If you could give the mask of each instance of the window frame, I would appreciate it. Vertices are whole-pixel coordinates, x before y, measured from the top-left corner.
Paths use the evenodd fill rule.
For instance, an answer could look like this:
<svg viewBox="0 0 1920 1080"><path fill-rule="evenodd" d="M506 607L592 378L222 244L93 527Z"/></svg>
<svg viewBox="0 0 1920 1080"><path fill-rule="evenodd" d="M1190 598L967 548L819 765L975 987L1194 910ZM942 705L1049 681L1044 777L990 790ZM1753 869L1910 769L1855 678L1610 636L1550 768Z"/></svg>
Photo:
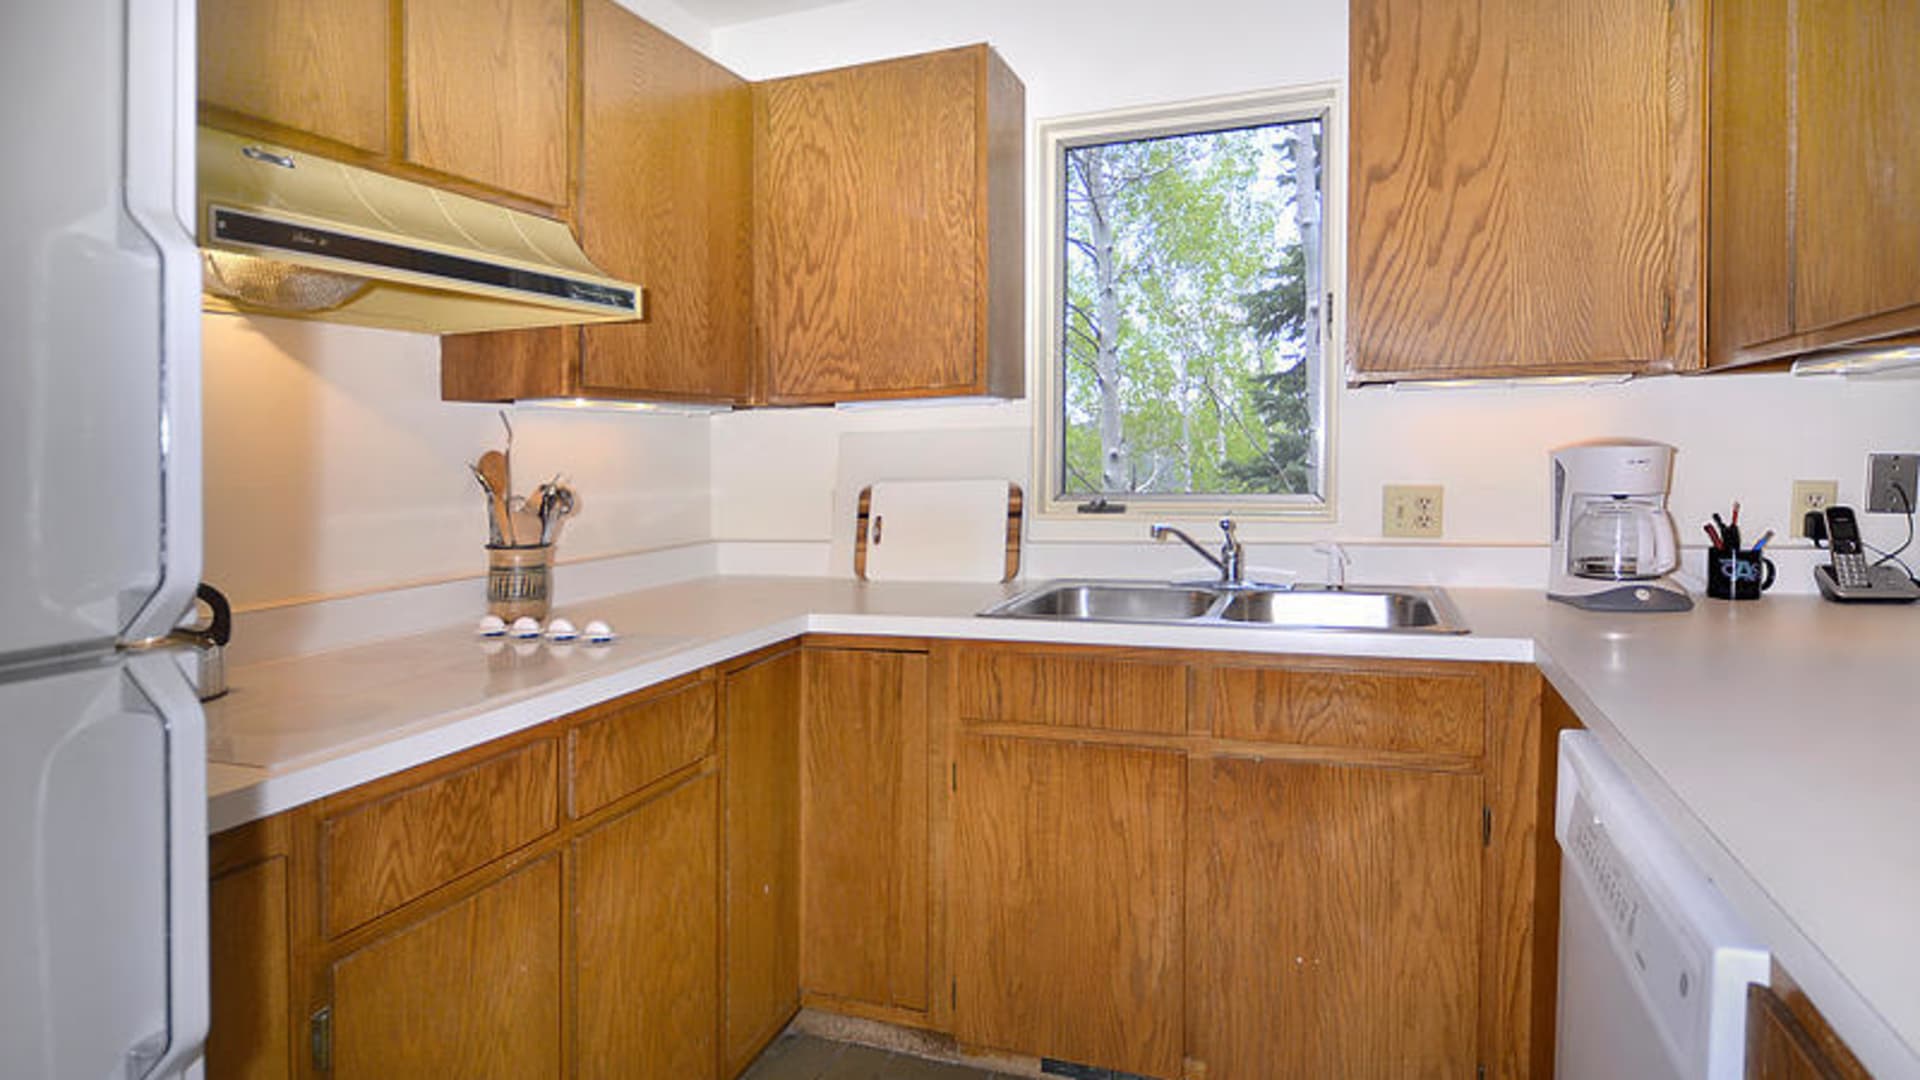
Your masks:
<svg viewBox="0 0 1920 1080"><path fill-rule="evenodd" d="M1033 348L1036 395L1032 453L1038 518L1051 522L1136 522L1143 518L1205 518L1229 514L1251 520L1310 522L1336 520L1336 407L1344 354L1343 325L1346 185L1344 95L1338 82L1317 82L1270 90L1048 119L1036 124L1034 160L1040 163L1034 197L1042 230L1035 248ZM1061 313L1065 296L1065 152L1089 144L1200 133L1314 118L1322 121L1322 275L1327 299L1322 306L1322 347L1318 372L1309 371L1310 383L1317 378L1319 424L1312 444L1321 464L1321 495L1130 494L1112 501L1125 509L1090 514L1080 509L1093 497L1063 494L1064 469L1065 331Z"/></svg>

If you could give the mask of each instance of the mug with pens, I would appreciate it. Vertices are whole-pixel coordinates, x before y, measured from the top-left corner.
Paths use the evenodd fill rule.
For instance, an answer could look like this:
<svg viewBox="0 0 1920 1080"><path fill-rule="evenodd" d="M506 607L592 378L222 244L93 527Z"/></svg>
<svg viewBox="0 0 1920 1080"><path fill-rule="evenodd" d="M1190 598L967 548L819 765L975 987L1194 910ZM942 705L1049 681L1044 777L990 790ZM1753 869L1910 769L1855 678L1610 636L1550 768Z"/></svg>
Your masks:
<svg viewBox="0 0 1920 1080"><path fill-rule="evenodd" d="M1767 530L1750 549L1744 548L1739 526L1740 504L1735 501L1729 520L1716 513L1712 514L1712 522L1703 526L1712 544L1707 553L1706 591L1709 597L1728 600L1757 600L1775 581L1776 567L1761 552L1774 536L1773 530Z"/></svg>

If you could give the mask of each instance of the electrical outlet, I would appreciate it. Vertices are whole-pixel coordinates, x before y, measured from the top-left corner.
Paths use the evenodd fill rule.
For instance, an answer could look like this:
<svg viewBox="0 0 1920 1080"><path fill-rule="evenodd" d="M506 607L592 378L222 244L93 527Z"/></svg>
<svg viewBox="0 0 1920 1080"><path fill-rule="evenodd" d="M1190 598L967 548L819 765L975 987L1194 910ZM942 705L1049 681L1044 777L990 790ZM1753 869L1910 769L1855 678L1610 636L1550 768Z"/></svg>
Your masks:
<svg viewBox="0 0 1920 1080"><path fill-rule="evenodd" d="M1383 488L1383 517L1382 534L1387 537L1420 538L1440 538L1443 534L1443 488L1438 485L1388 485Z"/></svg>
<svg viewBox="0 0 1920 1080"><path fill-rule="evenodd" d="M1823 511L1837 502L1837 482L1830 480L1795 480L1792 485L1792 494L1790 504L1790 537L1803 539L1806 535L1804 522L1806 513Z"/></svg>
<svg viewBox="0 0 1920 1080"><path fill-rule="evenodd" d="M1869 478L1865 500L1867 512L1907 514L1914 510L1916 474L1920 472L1920 454L1888 453L1869 454Z"/></svg>

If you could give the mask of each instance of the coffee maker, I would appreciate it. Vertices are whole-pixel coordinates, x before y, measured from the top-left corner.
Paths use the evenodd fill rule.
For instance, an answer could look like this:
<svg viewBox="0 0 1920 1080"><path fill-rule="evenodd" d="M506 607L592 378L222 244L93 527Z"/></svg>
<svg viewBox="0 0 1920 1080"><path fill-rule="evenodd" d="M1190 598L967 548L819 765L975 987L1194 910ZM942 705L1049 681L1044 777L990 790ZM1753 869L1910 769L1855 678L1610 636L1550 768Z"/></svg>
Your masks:
<svg viewBox="0 0 1920 1080"><path fill-rule="evenodd" d="M1551 485L1553 512L1549 598L1589 610L1617 612L1654 612L1687 611L1694 605L1685 588L1668 576L1679 564L1677 531L1666 507L1674 448L1660 443L1620 440L1585 443L1560 448L1551 452Z"/></svg>

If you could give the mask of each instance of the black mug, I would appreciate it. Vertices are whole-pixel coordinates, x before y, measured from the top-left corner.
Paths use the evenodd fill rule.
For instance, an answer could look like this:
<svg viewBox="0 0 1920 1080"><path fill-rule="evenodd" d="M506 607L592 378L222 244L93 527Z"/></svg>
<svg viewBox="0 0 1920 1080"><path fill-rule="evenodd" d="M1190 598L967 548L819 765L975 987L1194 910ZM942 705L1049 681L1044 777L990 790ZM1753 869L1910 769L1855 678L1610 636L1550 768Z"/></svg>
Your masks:
<svg viewBox="0 0 1920 1080"><path fill-rule="evenodd" d="M1775 582L1775 565L1757 551L1741 550L1707 549L1707 596L1714 598L1732 600L1755 600Z"/></svg>

